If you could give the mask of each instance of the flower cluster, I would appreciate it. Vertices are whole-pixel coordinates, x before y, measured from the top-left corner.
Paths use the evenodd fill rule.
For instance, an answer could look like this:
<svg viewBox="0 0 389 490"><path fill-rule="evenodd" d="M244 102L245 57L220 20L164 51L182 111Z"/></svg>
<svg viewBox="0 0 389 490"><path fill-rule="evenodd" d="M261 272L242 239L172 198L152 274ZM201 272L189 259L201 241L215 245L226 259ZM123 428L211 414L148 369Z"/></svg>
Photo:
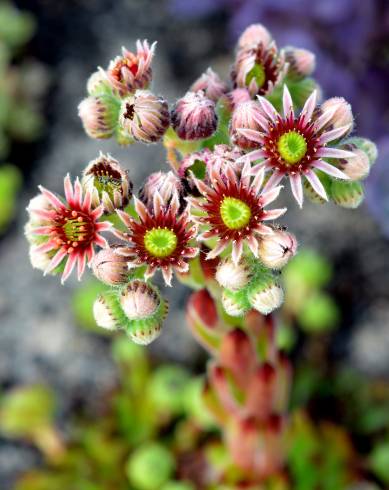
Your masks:
<svg viewBox="0 0 389 490"><path fill-rule="evenodd" d="M268 30L259 23L247 28L238 40L230 81L224 81L210 68L195 81L169 112L167 101L150 91L155 44L137 41L136 54L126 50L111 62L106 70L100 68L87 82L88 97L78 107L86 133L93 138L115 137L120 144L164 142L171 170L152 173L142 185L136 198L127 172L113 156L103 154L89 163L73 187L68 176L65 180L65 202L42 187L40 195L32 200L28 209L31 218L25 232L32 245L30 253L33 266L53 273L62 272L63 282L77 263L79 279L88 261L97 278L110 288L97 299L93 311L99 326L109 329L124 329L134 342L148 343L159 335L168 306L151 280L157 271L161 272L166 285L171 286L174 277L197 289L206 288L230 317L245 317L253 313L267 315L280 306L283 300L282 269L297 252L297 241L294 235L276 221L287 213L285 207L269 208L283 190L282 181L288 177L293 196L302 208L304 194L315 202L331 201L343 207L356 207L363 198L362 180L367 176L376 156L374 143L352 135L354 120L350 105L340 97L320 101L320 91L310 76L315 69L315 56L307 50L289 47L279 50ZM110 230L117 241L107 242L99 233ZM94 258L95 247L102 248Z"/></svg>

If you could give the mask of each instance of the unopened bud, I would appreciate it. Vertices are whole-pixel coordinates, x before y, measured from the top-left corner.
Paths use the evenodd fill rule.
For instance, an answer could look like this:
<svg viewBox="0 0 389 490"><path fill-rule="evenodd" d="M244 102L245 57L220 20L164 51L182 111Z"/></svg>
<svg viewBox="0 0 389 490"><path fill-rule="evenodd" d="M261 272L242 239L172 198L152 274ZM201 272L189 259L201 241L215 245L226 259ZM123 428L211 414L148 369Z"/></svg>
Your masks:
<svg viewBox="0 0 389 490"><path fill-rule="evenodd" d="M263 113L258 102L250 99L250 101L239 104L233 112L230 125L230 134L232 142L243 149L248 149L257 148L259 145L255 141L251 140L240 134L239 129L248 129L261 132L262 128L261 122L266 126L266 121L263 115Z"/></svg>
<svg viewBox="0 0 389 490"><path fill-rule="evenodd" d="M154 196L157 191L161 196L164 202L168 205L174 195L175 196L180 197L183 192L183 187L181 181L174 172L162 172L155 172L149 175L143 185L139 192L139 198L148 208L152 208Z"/></svg>
<svg viewBox="0 0 389 490"><path fill-rule="evenodd" d="M291 47L288 47L284 49L286 62L289 62L288 75L294 78L299 79L303 78L312 74L315 69L316 62L314 53L309 50Z"/></svg>
<svg viewBox="0 0 389 490"><path fill-rule="evenodd" d="M269 275L259 279L250 286L247 294L248 300L251 306L262 314L267 315L276 309L280 307L283 302L284 296L282 288L278 285L273 277Z"/></svg>
<svg viewBox="0 0 389 490"><path fill-rule="evenodd" d="M350 133L353 128L354 120L351 106L344 98L340 97L334 97L326 100L320 107L320 109L323 113L329 111L334 111L333 115L327 124L327 128L338 128L349 125L349 129L343 136L343 137Z"/></svg>
<svg viewBox="0 0 389 490"><path fill-rule="evenodd" d="M216 112L215 103L204 95L201 91L199 92L188 92L183 98L179 99L174 108L171 117L172 125L178 136L184 140L195 140L209 138L216 130L218 121Z"/></svg>
<svg viewBox="0 0 389 490"><path fill-rule="evenodd" d="M227 84L220 79L219 75L214 72L211 68L208 68L206 72L201 75L193 84L190 88L190 92L195 92L202 91L207 98L215 102L217 102L222 95L226 93L228 89Z"/></svg>
<svg viewBox="0 0 389 490"><path fill-rule="evenodd" d="M357 181L353 182L347 181L334 180L331 185L331 192L330 194L333 201L338 205L342 207L350 209L354 209L358 207L362 202L364 198L364 192L363 187L361 183Z"/></svg>
<svg viewBox="0 0 389 490"><path fill-rule="evenodd" d="M148 143L156 142L160 140L169 126L170 120L167 102L162 98L156 96L149 91L139 90L131 94L123 100L120 108L119 123L124 132L130 137L137 141Z"/></svg>
<svg viewBox="0 0 389 490"><path fill-rule="evenodd" d="M127 259L123 255L119 255L113 247L100 250L95 256L92 262L92 269L95 276L105 284L112 285L124 284L128 279L128 270Z"/></svg>
<svg viewBox="0 0 389 490"><path fill-rule="evenodd" d="M372 141L366 138L358 137L351 137L344 142L354 145L359 149L363 151L367 156L371 167L374 164L378 156L378 152L376 144Z"/></svg>
<svg viewBox="0 0 389 490"><path fill-rule="evenodd" d="M261 43L266 46L271 42L272 38L270 33L263 25L258 23L259 24L253 24L246 28L239 38L238 43L238 49L246 49Z"/></svg>
<svg viewBox="0 0 389 490"><path fill-rule="evenodd" d="M105 155L101 153L99 157L88 164L83 173L82 184L92 195L92 205L95 207L103 205L105 213L111 214L117 209L123 209L128 203L132 196L132 183L129 179L128 172L121 167L118 161L113 158L109 155Z"/></svg>
<svg viewBox="0 0 389 490"><path fill-rule="evenodd" d="M117 100L112 96L108 94L101 94L97 96L90 96L86 98L79 104L78 109L79 117L81 118L85 132L92 138L97 139L103 139L110 138L114 132L118 122L118 114L119 106Z"/></svg>
<svg viewBox="0 0 389 490"><path fill-rule="evenodd" d="M223 98L223 100L226 106L231 112L235 110L241 103L247 102L251 100L251 96L248 90L244 88L237 88L226 94Z"/></svg>
<svg viewBox="0 0 389 490"><path fill-rule="evenodd" d="M121 310L117 297L115 293L108 292L100 295L98 297L95 301L93 307L93 314L97 325L108 330L115 330L124 326L125 321L124 316Z"/></svg>
<svg viewBox="0 0 389 490"><path fill-rule="evenodd" d="M250 308L250 304L247 298L245 289L238 291L231 291L227 289L224 289L222 295L222 303L223 307L228 315L235 317L240 317L244 315Z"/></svg>
<svg viewBox="0 0 389 490"><path fill-rule="evenodd" d="M93 96L104 94L111 94L112 90L107 77L106 73L101 69L99 69L90 76L87 82L87 89L88 95Z"/></svg>
<svg viewBox="0 0 389 490"><path fill-rule="evenodd" d="M259 249L259 256L263 264L270 269L280 269L284 267L290 259L295 255L297 248L297 241L295 235L283 230L275 230L273 234L264 236L260 242Z"/></svg>
<svg viewBox="0 0 389 490"><path fill-rule="evenodd" d="M224 259L219 265L217 269L216 275L216 279L221 286L232 291L238 290L245 287L249 282L251 273L250 268L247 263L242 261L238 264L236 264L230 259Z"/></svg>
<svg viewBox="0 0 389 490"><path fill-rule="evenodd" d="M337 167L341 169L349 178L352 181L357 181L366 178L369 173L370 169L369 159L367 155L364 151L359 149L356 145L348 142L340 146L340 148L354 153L354 157L336 160Z"/></svg>

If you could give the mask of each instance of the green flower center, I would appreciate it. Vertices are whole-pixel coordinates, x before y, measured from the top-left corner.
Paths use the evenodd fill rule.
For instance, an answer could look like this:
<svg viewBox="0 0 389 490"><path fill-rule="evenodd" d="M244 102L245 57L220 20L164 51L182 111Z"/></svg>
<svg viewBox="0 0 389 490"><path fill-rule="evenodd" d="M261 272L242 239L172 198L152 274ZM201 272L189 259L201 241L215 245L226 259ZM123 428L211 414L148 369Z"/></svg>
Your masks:
<svg viewBox="0 0 389 490"><path fill-rule="evenodd" d="M307 143L305 139L302 135L295 131L289 131L281 136L278 141L277 146L280 155L285 162L290 165L293 165L297 163L305 156L307 149Z"/></svg>
<svg viewBox="0 0 389 490"><path fill-rule="evenodd" d="M266 80L266 73L264 68L262 64L260 64L256 63L251 70L247 73L245 81L247 86L248 85L250 84L252 80L254 80L259 88L261 88L264 84Z"/></svg>
<svg viewBox="0 0 389 490"><path fill-rule="evenodd" d="M153 256L162 258L171 255L175 251L177 244L177 237L175 233L171 230L166 228L154 228L148 231L147 231L144 237L144 244L147 251Z"/></svg>
<svg viewBox="0 0 389 490"><path fill-rule="evenodd" d="M251 216L251 210L249 206L244 202L239 199L230 197L225 197L222 202L220 209L220 213L223 221L226 226L230 229L239 229L245 227L249 223Z"/></svg>
<svg viewBox="0 0 389 490"><path fill-rule="evenodd" d="M68 214L70 216L65 218L65 222L62 226L62 230L67 242L78 242L85 241L86 236L89 234L90 230L89 223L90 225L90 220L78 212L74 211Z"/></svg>

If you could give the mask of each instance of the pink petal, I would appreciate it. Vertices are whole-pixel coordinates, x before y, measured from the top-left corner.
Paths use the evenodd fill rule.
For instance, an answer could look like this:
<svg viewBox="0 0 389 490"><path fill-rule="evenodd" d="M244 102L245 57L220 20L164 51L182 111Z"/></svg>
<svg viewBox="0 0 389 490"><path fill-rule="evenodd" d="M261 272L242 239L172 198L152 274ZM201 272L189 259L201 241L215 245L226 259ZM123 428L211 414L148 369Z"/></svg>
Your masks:
<svg viewBox="0 0 389 490"><path fill-rule="evenodd" d="M303 189L302 185L301 176L300 174L295 174L289 176L290 183L292 192L296 200L300 207L301 208L303 204Z"/></svg>
<svg viewBox="0 0 389 490"><path fill-rule="evenodd" d="M125 212L121 210L116 210L116 212L119 217L123 223L127 228L131 228L132 223L133 219Z"/></svg>
<svg viewBox="0 0 389 490"><path fill-rule="evenodd" d="M61 283L64 284L64 283L68 278L72 271L76 263L77 259L77 255L75 254L71 254L68 259L66 263L65 268L62 275L61 279Z"/></svg>
<svg viewBox="0 0 389 490"><path fill-rule="evenodd" d="M36 216L48 221L50 221L55 217L56 213L55 211L49 211L41 209L31 209L27 208L28 211Z"/></svg>
<svg viewBox="0 0 389 490"><path fill-rule="evenodd" d="M74 185L74 202L80 207L82 207L82 187L80 182L78 178L77 178Z"/></svg>
<svg viewBox="0 0 389 490"><path fill-rule="evenodd" d="M135 209L142 221L145 221L149 215L149 214L146 207L139 199L134 196L134 203Z"/></svg>
<svg viewBox="0 0 389 490"><path fill-rule="evenodd" d="M256 238L254 236L250 235L247 239L246 238L247 244L254 256L257 257L258 255L258 242Z"/></svg>
<svg viewBox="0 0 389 490"><path fill-rule="evenodd" d="M274 171L272 175L271 175L269 179L266 183L263 189L263 192L266 192L271 189L278 185L280 183L284 176L284 174L280 172L276 171Z"/></svg>
<svg viewBox="0 0 389 490"><path fill-rule="evenodd" d="M144 274L144 278L147 280L152 277L155 273L156 271L156 267L148 266Z"/></svg>
<svg viewBox="0 0 389 490"><path fill-rule="evenodd" d="M327 174L333 177L345 180L349 180L349 177L340 170L334 166L322 160L318 160L312 163L312 167L322 171Z"/></svg>
<svg viewBox="0 0 389 490"><path fill-rule="evenodd" d="M79 282L85 270L86 264L86 255L84 254L82 254L78 256L77 273Z"/></svg>
<svg viewBox="0 0 389 490"><path fill-rule="evenodd" d="M68 173L65 178L64 181L64 190L66 199L68 203L72 203L73 201L73 188L70 177L69 173Z"/></svg>
<svg viewBox="0 0 389 490"><path fill-rule="evenodd" d="M356 156L353 152L348 151L336 148L326 147L322 147L324 148L320 148L316 154L317 157L330 158L352 158Z"/></svg>
<svg viewBox="0 0 389 490"><path fill-rule="evenodd" d="M257 223L259 224L255 225L255 230L258 234L263 235L272 235L274 232L272 228L261 223Z"/></svg>
<svg viewBox="0 0 389 490"><path fill-rule="evenodd" d="M313 170L310 170L304 174L310 184L317 194L327 201L328 199L325 189L320 180Z"/></svg>
<svg viewBox="0 0 389 490"><path fill-rule="evenodd" d="M249 152L236 160L236 163L241 163L245 162L247 158L252 162L253 161L264 158L266 156L264 151L260 149Z"/></svg>
<svg viewBox="0 0 389 490"><path fill-rule="evenodd" d="M44 272L44 276L45 275L56 268L62 261L63 259L67 254L65 250L61 248L53 257L50 261L46 268Z"/></svg>
<svg viewBox="0 0 389 490"><path fill-rule="evenodd" d="M162 270L162 274L166 285L171 287L172 286L171 283L173 275L173 272L171 267L164 267L160 270Z"/></svg>
<svg viewBox="0 0 389 490"><path fill-rule="evenodd" d="M288 88L286 84L284 85L283 98L283 110L284 116L285 118L290 116L291 114L294 119L294 117L293 102Z"/></svg>
<svg viewBox="0 0 389 490"><path fill-rule="evenodd" d="M320 131L332 118L336 112L336 108L332 108L334 109L329 109L324 112L315 122L314 127L316 131Z"/></svg>
<svg viewBox="0 0 389 490"><path fill-rule="evenodd" d="M300 117L304 117L305 122L308 122L311 118L317 103L317 90L314 90L307 100L306 101L301 112Z"/></svg>
<svg viewBox="0 0 389 490"><path fill-rule="evenodd" d="M260 144L263 144L263 135L257 131L249 129L242 128L238 128L237 130L239 134L240 134L250 140L256 142Z"/></svg>
<svg viewBox="0 0 389 490"><path fill-rule="evenodd" d="M102 248L106 248L108 247L108 243L107 240L100 235L98 234L96 234L94 241L94 243Z"/></svg>
<svg viewBox="0 0 389 490"><path fill-rule="evenodd" d="M162 214L162 212L165 206L165 204L162 198L162 197L158 191L156 191L153 197L153 206L154 214L157 218L158 217Z"/></svg>
<svg viewBox="0 0 389 490"><path fill-rule="evenodd" d="M251 175L251 164L249 159L246 159L246 161L241 172L241 179L240 177L241 182L244 186L248 186L250 185Z"/></svg>
<svg viewBox="0 0 389 490"><path fill-rule="evenodd" d="M320 138L318 143L323 145L329 142L337 139L344 135L349 129L353 125L350 124L343 126L324 133Z"/></svg>
<svg viewBox="0 0 389 490"><path fill-rule="evenodd" d="M41 192L50 202L54 207L58 209L62 209L66 207L65 206L59 198L53 193L42 186L38 186L38 187Z"/></svg>
<svg viewBox="0 0 389 490"><path fill-rule="evenodd" d="M264 221L276 220L277 219L285 214L287 210L286 206L285 208L276 209L272 210L265 210L264 213L265 213L263 218L261 219Z"/></svg>
<svg viewBox="0 0 389 490"><path fill-rule="evenodd" d="M49 240L49 241L38 246L33 248L35 251L41 253L45 253L58 248L58 244L51 240Z"/></svg>
<svg viewBox="0 0 389 490"><path fill-rule="evenodd" d="M90 211L91 207L92 197L91 193L88 189L85 193L84 199L82 207L84 212Z"/></svg>
<svg viewBox="0 0 389 490"><path fill-rule="evenodd" d="M265 170L262 165L256 175L252 183L252 187L256 195L259 195L261 189L263 184L265 174Z"/></svg>
<svg viewBox="0 0 389 490"><path fill-rule="evenodd" d="M222 253L224 251L228 244L228 242L223 241L219 241L219 242L216 247L207 254L206 259L212 259L216 257Z"/></svg>
<svg viewBox="0 0 389 490"><path fill-rule="evenodd" d="M266 206L272 202L277 199L283 186L278 186L272 188L261 194L261 199L264 207L265 206Z"/></svg>
<svg viewBox="0 0 389 490"><path fill-rule="evenodd" d="M51 226L39 226L41 227L37 227L32 230L32 234L37 235L49 235L53 229Z"/></svg>
<svg viewBox="0 0 389 490"><path fill-rule="evenodd" d="M273 105L266 99L264 97L258 96L258 100L265 114L272 122L276 122L276 117L278 113L277 112Z"/></svg>
<svg viewBox="0 0 389 490"><path fill-rule="evenodd" d="M232 256L232 261L237 265L239 262L241 258L243 250L243 240L237 240L232 243L232 253L231 258Z"/></svg>

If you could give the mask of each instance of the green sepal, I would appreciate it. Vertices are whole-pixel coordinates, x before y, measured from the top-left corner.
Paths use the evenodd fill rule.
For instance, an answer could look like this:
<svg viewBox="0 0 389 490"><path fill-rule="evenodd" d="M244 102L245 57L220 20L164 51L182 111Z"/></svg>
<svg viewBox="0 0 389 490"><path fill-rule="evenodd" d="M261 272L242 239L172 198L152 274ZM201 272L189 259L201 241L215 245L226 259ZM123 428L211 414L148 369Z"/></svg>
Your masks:
<svg viewBox="0 0 389 490"><path fill-rule="evenodd" d="M364 190L363 185L359 182L345 181L337 180L333 180L331 184L330 192L330 196L334 203L342 207L350 209L354 209L358 207L363 201L364 197Z"/></svg>

